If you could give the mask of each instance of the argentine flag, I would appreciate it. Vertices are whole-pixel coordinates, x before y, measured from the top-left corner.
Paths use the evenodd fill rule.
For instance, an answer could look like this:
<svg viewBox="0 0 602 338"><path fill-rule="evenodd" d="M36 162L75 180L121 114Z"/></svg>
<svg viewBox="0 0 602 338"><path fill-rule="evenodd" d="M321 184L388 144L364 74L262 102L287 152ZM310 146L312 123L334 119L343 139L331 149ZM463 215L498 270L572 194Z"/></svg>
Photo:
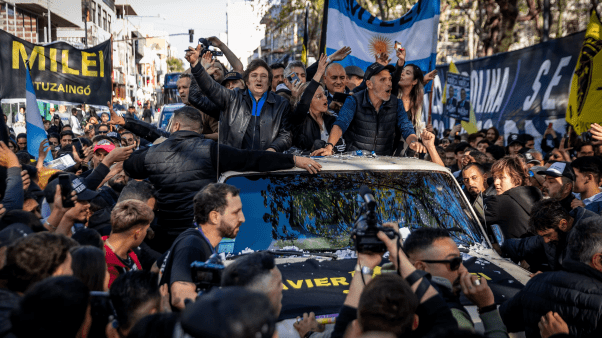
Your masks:
<svg viewBox="0 0 602 338"><path fill-rule="evenodd" d="M26 119L27 141L27 149L30 155L34 156L37 160L40 143L47 138L47 134L44 128L42 119L37 102L36 96L28 67L26 67ZM45 162L53 159L50 151L46 157Z"/></svg>
<svg viewBox="0 0 602 338"><path fill-rule="evenodd" d="M355 65L365 70L371 64L375 62L375 55L386 52L395 64L397 59L394 49L395 41L401 42L402 47L406 49L406 64L416 64L425 74L435 68L440 10L440 0L419 0L403 17L389 21L382 21L372 15L354 0L330 0L328 10L326 48L328 56L344 46L350 46L353 52L340 63L344 66Z"/></svg>

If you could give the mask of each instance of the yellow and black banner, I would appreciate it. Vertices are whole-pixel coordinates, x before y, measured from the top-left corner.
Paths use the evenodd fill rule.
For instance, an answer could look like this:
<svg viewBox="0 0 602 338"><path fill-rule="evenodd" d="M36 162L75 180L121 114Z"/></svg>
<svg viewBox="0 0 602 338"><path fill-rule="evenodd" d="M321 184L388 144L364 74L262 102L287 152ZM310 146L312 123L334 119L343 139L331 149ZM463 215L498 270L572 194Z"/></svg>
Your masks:
<svg viewBox="0 0 602 338"><path fill-rule="evenodd" d="M575 131L579 134L588 130L591 123L602 123L602 115L599 108L602 107L602 52L602 24L596 12L592 10L584 41L575 70L572 80L568 106L566 116L566 121L574 127Z"/></svg>
<svg viewBox="0 0 602 338"><path fill-rule="evenodd" d="M64 42L57 42L45 45L32 44L0 29L0 98L25 98L26 90L26 61L28 63L37 99L41 100L62 101L100 105L104 105L111 100L112 89L111 76L111 41L108 40L96 46L86 49L79 49Z"/></svg>

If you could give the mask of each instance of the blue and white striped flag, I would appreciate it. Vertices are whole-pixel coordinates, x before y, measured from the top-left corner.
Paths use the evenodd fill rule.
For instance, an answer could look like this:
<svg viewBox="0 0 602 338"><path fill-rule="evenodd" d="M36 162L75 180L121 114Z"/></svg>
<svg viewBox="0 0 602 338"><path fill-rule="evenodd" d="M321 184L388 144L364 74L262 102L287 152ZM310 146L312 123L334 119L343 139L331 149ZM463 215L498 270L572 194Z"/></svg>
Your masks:
<svg viewBox="0 0 602 338"><path fill-rule="evenodd" d="M326 47L328 56L344 46L352 47L352 54L340 62L343 66L355 65L365 70L371 64L375 62L375 55L384 52L388 53L393 63L397 61L394 45L395 41L399 41L406 50L406 64L415 64L425 73L434 69L436 64L439 16L440 16L440 0L419 0L403 17L389 21L382 21L372 15L354 0L330 0L328 8Z"/></svg>
<svg viewBox="0 0 602 338"><path fill-rule="evenodd" d="M26 119L27 141L27 149L30 155L34 156L37 160L40 143L47 138L47 134L44 128L42 119L37 102L36 96L28 66L26 68ZM45 162L53 160L51 152L49 152L45 159Z"/></svg>

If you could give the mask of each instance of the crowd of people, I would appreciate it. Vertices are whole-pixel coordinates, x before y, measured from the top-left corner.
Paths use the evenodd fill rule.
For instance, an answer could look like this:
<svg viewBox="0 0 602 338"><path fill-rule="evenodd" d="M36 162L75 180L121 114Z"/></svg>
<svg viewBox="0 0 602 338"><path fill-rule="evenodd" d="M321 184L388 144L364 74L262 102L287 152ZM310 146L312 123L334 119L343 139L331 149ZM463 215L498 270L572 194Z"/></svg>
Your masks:
<svg viewBox="0 0 602 338"><path fill-rule="evenodd" d="M0 131L0 171L0 337L31 337L41 335L68 337L189 337L270 338L288 330L279 320L283 296L282 276L272 254L263 252L242 255L224 268L221 285L200 296L191 265L214 258L222 238L235 238L245 219L239 189L216 180L225 171L269 171L298 167L314 175L321 171L321 164L307 155L327 156L348 152L370 155L419 156L448 168L459 182L496 252L532 272L531 279L517 295L498 306L486 279L471 275L464 266L461 252L446 230L430 228L415 229L402 244L379 232L378 236L387 247L389 264L380 275L373 276L385 253L357 253L358 263L335 326L325 330L313 313L300 314L293 326L300 337L480 337L473 318L459 299L462 294L476 307L487 337L508 337L508 332L526 331L527 337L592 337L602 335L598 322L602 315L602 127L594 123L588 134L559 136L550 126L539 145L530 134L511 134L505 139L494 126L473 134L462 133L461 124L444 131L435 131L422 114L424 87L436 74L405 63L406 51L398 48L395 66L384 53L365 69L337 64L353 52L347 46L307 67L301 62L268 65L262 60L251 61L246 70L224 43L212 37L213 45L222 50L234 69L230 71L200 46L185 53L191 67L177 81L178 92L185 106L175 111L166 131L153 126L151 109L138 119L132 106L122 117L113 110L100 116L74 108L68 121L57 115L43 122L48 135L34 155L27 151L27 133L14 134L5 124Z"/></svg>

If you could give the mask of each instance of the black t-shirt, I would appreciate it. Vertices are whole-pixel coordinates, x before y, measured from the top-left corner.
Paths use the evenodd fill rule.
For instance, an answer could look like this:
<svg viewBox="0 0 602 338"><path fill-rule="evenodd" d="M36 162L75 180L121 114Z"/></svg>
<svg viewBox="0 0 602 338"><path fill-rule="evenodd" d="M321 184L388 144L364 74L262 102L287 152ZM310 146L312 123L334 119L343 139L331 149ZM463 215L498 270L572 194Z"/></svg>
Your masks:
<svg viewBox="0 0 602 338"><path fill-rule="evenodd" d="M168 252L158 260L157 264L159 265L162 275L160 284L167 284L171 286L173 283L178 281L193 283L190 266L195 261L200 261L204 262L208 260L212 254L211 244L206 239L197 228L189 229L179 235Z"/></svg>

